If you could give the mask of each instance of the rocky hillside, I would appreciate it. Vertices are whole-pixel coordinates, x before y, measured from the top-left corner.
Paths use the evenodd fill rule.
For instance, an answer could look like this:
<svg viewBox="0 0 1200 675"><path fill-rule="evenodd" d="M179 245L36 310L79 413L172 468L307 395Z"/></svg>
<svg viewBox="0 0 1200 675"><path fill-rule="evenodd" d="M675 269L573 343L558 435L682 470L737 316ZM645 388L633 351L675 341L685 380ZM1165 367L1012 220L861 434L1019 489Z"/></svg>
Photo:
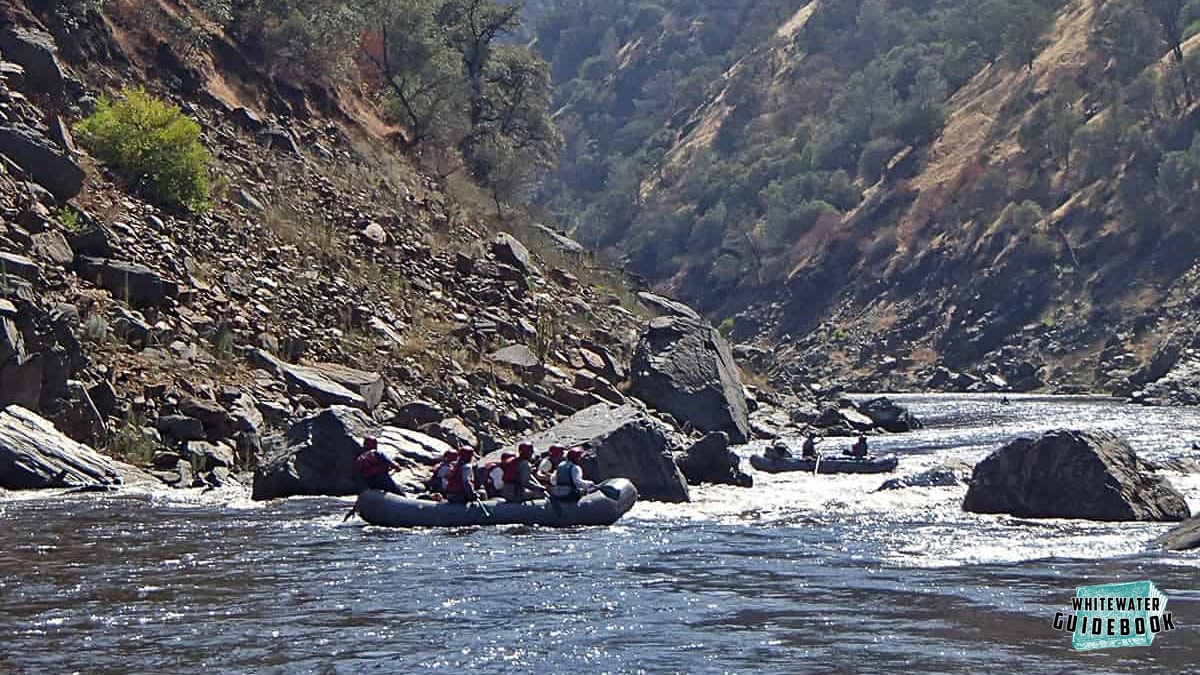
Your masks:
<svg viewBox="0 0 1200 675"><path fill-rule="evenodd" d="M635 298L622 275L602 268L573 241L511 210L497 217L492 196L468 181L443 180L421 169L391 147L394 132L358 92L270 73L218 31L186 51L148 14L189 12L187 5L115 2L67 15L59 3L1 1L0 9L0 406L6 406L0 468L6 480L13 471L43 485L71 485L108 476L81 447L54 439L54 432L152 470L169 484L222 484L236 471L254 466L293 423L331 405L359 409L361 425L387 424L490 450L594 404L630 402L622 389L640 330L654 311ZM73 132L99 101L133 86L177 105L201 126L201 140L213 157L211 207L197 213L165 207L76 144ZM20 469L34 447L45 451L42 463Z"/></svg>
<svg viewBox="0 0 1200 675"><path fill-rule="evenodd" d="M586 242L597 245L663 290L695 304L744 344L741 350L784 385L991 390L1105 391L1163 401L1194 399L1194 327L1200 241L1191 223L1196 205L1195 87L1197 2L992 0L985 2L883 0L794 2L759 3L560 3L560 11L547 13L537 44L552 62L568 153L541 198Z"/></svg>

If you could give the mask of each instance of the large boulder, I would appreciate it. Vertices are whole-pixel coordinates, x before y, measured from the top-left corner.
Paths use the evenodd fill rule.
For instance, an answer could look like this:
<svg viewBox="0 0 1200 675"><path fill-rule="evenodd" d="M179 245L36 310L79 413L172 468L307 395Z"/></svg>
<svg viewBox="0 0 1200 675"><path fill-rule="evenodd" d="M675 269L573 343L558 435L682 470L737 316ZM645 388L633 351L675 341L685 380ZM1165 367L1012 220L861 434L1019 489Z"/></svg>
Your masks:
<svg viewBox="0 0 1200 675"><path fill-rule="evenodd" d="M689 448L685 454L679 458L678 463L689 484L711 483L733 485L743 487L752 487L753 481L751 476L740 470L740 457L729 449L729 437L723 432L712 432Z"/></svg>
<svg viewBox="0 0 1200 675"><path fill-rule="evenodd" d="M0 488L12 490L92 486L114 486L123 482L117 463L61 433L47 420L24 408L13 405L0 411Z"/></svg>
<svg viewBox="0 0 1200 675"><path fill-rule="evenodd" d="M525 275L536 275L540 273L527 248L511 234L500 232L494 239L491 245L492 251L498 262L516 269Z"/></svg>
<svg viewBox="0 0 1200 675"><path fill-rule="evenodd" d="M1133 394L1134 400L1141 403L1156 405L1178 405L1185 406L1200 405L1200 357L1193 355L1185 355L1167 371L1164 375Z"/></svg>
<svg viewBox="0 0 1200 675"><path fill-rule="evenodd" d="M66 201L74 198L81 192L86 176L84 170L61 150L42 136L27 129L15 127L0 127L0 152L11 160L51 193L60 201Z"/></svg>
<svg viewBox="0 0 1200 675"><path fill-rule="evenodd" d="M881 428L889 432L899 433L921 428L922 424L909 410L886 397L880 397L868 401L858 406L858 410L869 418L875 427Z"/></svg>
<svg viewBox="0 0 1200 675"><path fill-rule="evenodd" d="M360 395L369 409L373 409L379 405L383 398L386 389L384 378L378 373L360 370L339 364L327 363L318 363L311 367L316 371L330 380Z"/></svg>
<svg viewBox="0 0 1200 675"><path fill-rule="evenodd" d="M630 479L638 489L639 496L645 499L669 502L687 502L690 498L687 483L673 459L667 431L662 424L648 417L644 411L632 405L613 406L606 403L596 405L578 412L552 428L529 439L540 449L556 443L567 447L588 443L591 455L584 463L585 476L598 481L621 477Z"/></svg>
<svg viewBox="0 0 1200 675"><path fill-rule="evenodd" d="M665 412L703 432L725 431L733 444L747 443L751 436L744 388L728 342L713 328L702 322L678 316L654 318L648 325L636 349L631 367L631 393L655 408Z"/></svg>
<svg viewBox="0 0 1200 675"><path fill-rule="evenodd" d="M289 429L283 446L270 449L254 475L252 499L262 500L301 495L345 496L358 494L366 488L356 468L355 460L362 452L361 442L365 436L372 435L378 438L380 448L406 471L394 478L403 487L415 491L426 476L428 466L438 459L451 446L417 432L387 427L379 427L361 410L345 406L335 406L297 422Z"/></svg>
<svg viewBox="0 0 1200 675"><path fill-rule="evenodd" d="M1059 430L1048 432L1037 438L1019 438L993 453L975 466L963 507L967 511L981 513L1003 513L1032 518L1071 518L1107 521L1178 521L1190 517L1190 511L1184 498L1166 479L1152 474L1125 441L1110 433Z"/></svg>
<svg viewBox="0 0 1200 675"><path fill-rule="evenodd" d="M964 462L952 460L951 461L919 473L893 478L887 480L875 491L886 491L918 487L947 487L967 484L972 472L972 467Z"/></svg>
<svg viewBox="0 0 1200 675"><path fill-rule="evenodd" d="M637 294L638 299L647 307L663 315L680 317L690 319L698 322L703 320L699 313L684 303L652 293L643 291Z"/></svg>

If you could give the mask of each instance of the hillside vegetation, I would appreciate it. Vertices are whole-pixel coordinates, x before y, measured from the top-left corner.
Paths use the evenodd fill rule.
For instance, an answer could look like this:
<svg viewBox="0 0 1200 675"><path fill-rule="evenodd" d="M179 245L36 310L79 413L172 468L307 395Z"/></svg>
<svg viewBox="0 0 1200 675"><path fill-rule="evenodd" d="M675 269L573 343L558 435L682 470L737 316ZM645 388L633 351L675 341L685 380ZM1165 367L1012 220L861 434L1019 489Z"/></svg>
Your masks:
<svg viewBox="0 0 1200 675"><path fill-rule="evenodd" d="M1194 226L1200 145L1194 138L1198 58L1190 47L1200 24L1200 3L1181 0L868 0L841 2L566 2L545 11L536 42L556 78L556 114L568 150L539 196L581 239L607 251L653 282L732 324L737 338L785 344L776 365L781 375L804 374L874 384L925 385L940 365L1032 386L1131 388L1155 345L1185 320L1199 241Z"/></svg>

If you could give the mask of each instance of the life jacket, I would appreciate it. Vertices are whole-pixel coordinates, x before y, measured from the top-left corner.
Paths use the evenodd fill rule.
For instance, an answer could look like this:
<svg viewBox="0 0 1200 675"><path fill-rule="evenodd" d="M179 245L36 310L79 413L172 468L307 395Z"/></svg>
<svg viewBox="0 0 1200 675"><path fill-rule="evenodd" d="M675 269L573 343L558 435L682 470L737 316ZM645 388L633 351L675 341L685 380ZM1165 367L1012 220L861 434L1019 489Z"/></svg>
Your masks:
<svg viewBox="0 0 1200 675"><path fill-rule="evenodd" d="M515 484L518 478L519 470L519 458L514 458L506 462L502 462L501 464L503 471L503 482L506 484Z"/></svg>
<svg viewBox="0 0 1200 675"><path fill-rule="evenodd" d="M563 460L558 466L555 472L554 485L560 487L566 487L573 490L576 489L572 474L572 468L577 465L567 460Z"/></svg>
<svg viewBox="0 0 1200 675"><path fill-rule="evenodd" d="M430 486L431 489L440 491L441 487L440 480L440 475L442 471L448 467L448 463L443 461L435 465L429 479L426 481L426 485Z"/></svg>
<svg viewBox="0 0 1200 675"><path fill-rule="evenodd" d="M360 454L356 459L356 467L361 476L365 478L372 477L386 473L389 469L389 464L385 457L377 450L369 450Z"/></svg>
<svg viewBox="0 0 1200 675"><path fill-rule="evenodd" d="M452 470L448 479L446 489L446 494L464 494L468 491L464 479L464 468L470 470L471 466L468 464L464 464L461 460L452 466Z"/></svg>

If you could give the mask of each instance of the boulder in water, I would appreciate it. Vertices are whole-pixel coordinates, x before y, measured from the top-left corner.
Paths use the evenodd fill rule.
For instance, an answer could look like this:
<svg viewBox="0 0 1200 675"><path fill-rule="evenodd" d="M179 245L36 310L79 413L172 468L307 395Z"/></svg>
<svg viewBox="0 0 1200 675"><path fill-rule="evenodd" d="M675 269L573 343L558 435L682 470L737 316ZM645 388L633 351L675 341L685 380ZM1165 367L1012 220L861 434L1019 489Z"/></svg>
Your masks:
<svg viewBox="0 0 1200 675"><path fill-rule="evenodd" d="M729 437L723 432L712 432L689 448L685 454L678 459L679 467L690 484L708 483L725 484L743 487L753 487L753 477L739 469L741 458L734 452L729 449Z"/></svg>
<svg viewBox="0 0 1200 675"><path fill-rule="evenodd" d="M958 461L952 461L919 473L890 479L884 482L876 491L885 491L917 487L946 487L966 484L971 475L972 467L964 462Z"/></svg>
<svg viewBox="0 0 1200 675"><path fill-rule="evenodd" d="M922 424L909 410L886 397L880 397L868 401L858 406L858 410L869 418L875 427L894 433L901 433L921 428Z"/></svg>
<svg viewBox="0 0 1200 675"><path fill-rule="evenodd" d="M578 412L547 431L527 439L543 450L551 444L560 444L568 447L587 443L591 454L585 461L583 468L588 479L598 481L614 478L628 478L634 483L641 498L669 502L687 502L690 498L686 481L673 459L667 431L661 423L651 418L642 410L632 405L616 406L605 403L595 405ZM500 453L494 453L487 459L498 459Z"/></svg>
<svg viewBox="0 0 1200 675"><path fill-rule="evenodd" d="M334 406L295 423L288 431L285 446L271 449L255 473L252 494L253 499L262 500L301 495L347 496L357 494L366 488L356 468L355 460L362 452L362 438L371 435L377 436L380 448L407 472L395 477L398 484L417 489L429 463L450 447L418 432L376 426L372 419L360 410L346 406Z"/></svg>
<svg viewBox="0 0 1200 675"><path fill-rule="evenodd" d="M1190 511L1184 498L1166 479L1153 475L1126 442L1111 433L1059 430L1048 432L1037 438L1020 438L992 453L975 467L963 506L966 511L981 513L1002 513L1031 518L1072 518L1105 521L1178 521L1190 517Z"/></svg>
<svg viewBox="0 0 1200 675"><path fill-rule="evenodd" d="M658 410L665 412L703 432L725 431L733 444L746 443L750 438L749 417L744 388L728 342L713 328L702 322L678 316L668 316L651 320L643 334L633 357L631 393ZM638 485L640 494L647 494Z"/></svg>
<svg viewBox="0 0 1200 675"><path fill-rule="evenodd" d="M0 488L15 490L71 487L120 485L123 481L117 463L59 432L49 421L22 407L13 405L0 411Z"/></svg>

